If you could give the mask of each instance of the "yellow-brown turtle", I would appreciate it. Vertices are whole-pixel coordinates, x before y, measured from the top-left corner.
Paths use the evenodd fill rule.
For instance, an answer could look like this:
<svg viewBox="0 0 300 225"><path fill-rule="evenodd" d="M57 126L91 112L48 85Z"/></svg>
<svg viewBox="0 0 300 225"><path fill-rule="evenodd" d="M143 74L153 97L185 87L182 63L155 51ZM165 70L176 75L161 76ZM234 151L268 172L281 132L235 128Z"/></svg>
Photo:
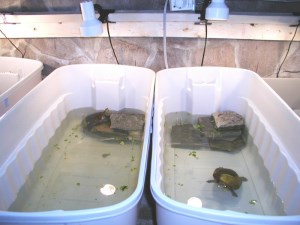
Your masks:
<svg viewBox="0 0 300 225"><path fill-rule="evenodd" d="M206 182L211 183L216 183L227 189L231 191L231 192L234 197L238 197L238 196L234 190L235 190L239 189L242 184L243 181L247 181L247 178L239 176L234 170L226 168L220 167L218 168L216 168L213 174L213 180L209 180Z"/></svg>

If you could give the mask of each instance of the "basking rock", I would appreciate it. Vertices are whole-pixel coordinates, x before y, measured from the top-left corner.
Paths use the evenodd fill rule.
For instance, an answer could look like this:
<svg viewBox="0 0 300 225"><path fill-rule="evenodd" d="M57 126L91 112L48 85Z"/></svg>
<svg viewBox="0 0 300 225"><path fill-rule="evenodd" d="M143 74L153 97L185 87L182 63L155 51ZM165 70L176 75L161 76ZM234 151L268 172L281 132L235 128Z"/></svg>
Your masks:
<svg viewBox="0 0 300 225"><path fill-rule="evenodd" d="M244 132L244 123L230 123L229 121L230 126L227 124L226 128L223 127L220 129L217 128L214 117L212 116L200 116L198 120L197 124L193 125L194 124L175 125L172 127L171 134L171 146L179 148L193 149L195 150L200 149L204 147L216 151L229 151L229 152L241 150L246 144Z"/></svg>
<svg viewBox="0 0 300 225"><path fill-rule="evenodd" d="M240 129L244 128L244 120L242 116L232 111L226 111L224 112L216 112L212 114L212 116L213 118L217 129Z"/></svg>
<svg viewBox="0 0 300 225"><path fill-rule="evenodd" d="M180 148L195 149L193 150L199 149L203 147L208 147L208 140L203 134L201 130L197 129L191 124L184 124L182 125L175 125L172 127L171 134L171 147L176 148Z"/></svg>
<svg viewBox="0 0 300 225"><path fill-rule="evenodd" d="M240 150L245 147L246 143L242 136L239 136L235 139L230 141L222 139L214 139L210 138L209 141L209 146L211 150L220 151L227 151L229 152L236 151Z"/></svg>
<svg viewBox="0 0 300 225"><path fill-rule="evenodd" d="M88 134L95 137L98 137L100 140L108 142L142 141L143 137L144 115L142 114L137 114L129 113L129 114L122 112L111 112L107 109L103 110L105 111L95 113L87 116L83 119L82 124L83 130ZM117 125L115 124L120 123Z"/></svg>
<svg viewBox="0 0 300 225"><path fill-rule="evenodd" d="M206 137L211 137L215 132L216 134L214 125L213 120L211 117L207 116L202 116L198 118L198 124L194 126L197 130L198 130Z"/></svg>
<svg viewBox="0 0 300 225"><path fill-rule="evenodd" d="M143 130L145 121L145 115L143 114L139 114L123 113L119 112L121 113L111 113L110 117L111 123L111 128L116 129L124 130L129 131L138 131Z"/></svg>
<svg viewBox="0 0 300 225"><path fill-rule="evenodd" d="M197 128L201 130L202 134L207 138L208 138L209 146L212 150L225 151L234 151L242 149L245 145L246 144L243 136L243 129L217 129L213 117L210 117L207 116L203 117L199 117L198 120L198 125L196 125Z"/></svg>

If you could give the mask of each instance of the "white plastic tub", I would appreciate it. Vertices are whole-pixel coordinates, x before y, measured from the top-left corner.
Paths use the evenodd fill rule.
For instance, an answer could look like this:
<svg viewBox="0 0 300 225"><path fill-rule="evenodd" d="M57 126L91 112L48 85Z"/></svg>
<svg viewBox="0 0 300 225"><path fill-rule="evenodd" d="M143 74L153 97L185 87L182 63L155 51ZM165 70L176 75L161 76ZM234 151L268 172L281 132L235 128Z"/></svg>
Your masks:
<svg viewBox="0 0 300 225"><path fill-rule="evenodd" d="M1 147L0 158L0 181L1 185L0 192L0 224L126 224L135 225L137 220L138 204L142 195L146 169L147 157L150 139L150 130L155 73L147 69L129 66L107 65L74 65L62 67L54 71L29 93L11 110L0 119L0 143ZM37 212L13 212L7 210L14 201L20 189L25 182L28 175L34 167L51 137L69 112L76 109L89 107L102 111L106 108L113 110L119 110L125 108L132 108L145 112L144 136L137 184L135 189L129 197L122 201L112 205L97 208L74 210L60 210Z"/></svg>
<svg viewBox="0 0 300 225"><path fill-rule="evenodd" d="M191 225L206 224L214 225L223 224L300 224L300 206L298 200L300 196L300 159L299 148L300 120L292 110L256 73L247 70L232 68L208 67L194 68L180 68L163 70L157 73L155 90L153 144L151 171L151 191L156 202L157 220L158 225L176 224L181 225L187 224ZM234 111L240 114L245 118L245 122L259 156L261 161L268 176L263 178L271 180L275 187L276 193L267 204L275 204L277 199L276 195L282 200L284 207L284 215L247 213L237 210L227 209L227 205L218 205L218 209L211 207L207 207L207 199L217 196L225 196L233 209L241 202L249 208L254 207L253 199L259 203L266 197L269 189L260 184L260 180L253 180L254 175L264 173L255 167L256 161L251 163L255 165L249 170L249 160L245 154L242 160L234 160L224 165L223 156L228 157L229 153L215 152L206 154L223 155L219 158L207 158L200 150L193 152L199 163L190 168L188 158L189 151L185 150L187 155L186 159L179 160L180 155L174 154L174 160L181 164L181 169L188 168L184 171L178 171L186 174L183 179L192 174L203 173L205 178L195 177L191 182L197 181L196 185L189 187L195 194L191 196L185 196L190 192L183 188L190 183L178 179L174 185L174 193L182 198L181 201L174 199L165 185L174 176L172 171L178 170L179 166L175 164L166 168L167 161L171 158L166 158L165 139L164 132L166 115L173 112L186 112L199 115L209 115L217 111ZM221 193L216 184L210 184L205 182L212 177L213 168L220 167L236 167L242 171L242 175L248 177L248 182L243 182L238 198L232 197L228 192ZM196 197L202 201L202 209L188 205L187 200L191 197ZM249 152L243 149L238 154L243 154ZM237 153L232 153L233 158Z"/></svg>
<svg viewBox="0 0 300 225"><path fill-rule="evenodd" d="M0 117L7 111L28 92L36 85L40 82L42 78L41 76L41 72L43 68L43 64L41 62L34 60L22 58L8 57L0 57Z"/></svg>
<svg viewBox="0 0 300 225"><path fill-rule="evenodd" d="M288 105L299 117L300 115L300 96L299 92L300 88L300 79L298 78L264 78L264 79L267 83Z"/></svg>

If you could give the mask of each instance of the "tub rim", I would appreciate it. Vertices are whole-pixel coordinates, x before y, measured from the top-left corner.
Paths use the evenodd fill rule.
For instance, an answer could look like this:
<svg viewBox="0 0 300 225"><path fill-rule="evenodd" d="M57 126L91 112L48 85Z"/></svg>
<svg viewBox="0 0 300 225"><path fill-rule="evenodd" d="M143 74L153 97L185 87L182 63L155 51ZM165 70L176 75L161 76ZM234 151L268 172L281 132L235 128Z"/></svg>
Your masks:
<svg viewBox="0 0 300 225"><path fill-rule="evenodd" d="M43 63L41 61L27 58L10 57L2 56L0 57L0 61L1 63L1 59L7 60L11 59L16 61L18 62L29 63L33 64L32 67L34 67L30 69L26 75L21 77L20 81L25 81L30 79L37 73L42 71L44 67ZM14 90L15 89L22 85L22 83L18 82L17 82L1 94L0 95L0 100L4 99L11 94Z"/></svg>

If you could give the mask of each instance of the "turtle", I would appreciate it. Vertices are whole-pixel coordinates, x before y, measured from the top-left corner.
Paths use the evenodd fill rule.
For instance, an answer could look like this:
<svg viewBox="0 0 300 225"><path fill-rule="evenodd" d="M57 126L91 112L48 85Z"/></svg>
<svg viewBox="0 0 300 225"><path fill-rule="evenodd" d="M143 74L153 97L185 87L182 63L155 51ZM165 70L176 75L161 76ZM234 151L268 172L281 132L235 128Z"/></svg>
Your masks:
<svg viewBox="0 0 300 225"><path fill-rule="evenodd" d="M95 113L87 116L83 121L82 123L83 127L85 130L93 132L93 129L97 126L105 124L106 125L110 126L110 112L108 108L107 107L104 111Z"/></svg>
<svg viewBox="0 0 300 225"><path fill-rule="evenodd" d="M208 183L216 183L223 186L225 188L226 188L231 191L231 192L234 197L238 197L238 196L234 190L235 190L239 189L242 184L243 181L247 181L247 178L239 176L234 170L227 168L220 167L216 168L213 174L214 179L212 180L207 180Z"/></svg>

